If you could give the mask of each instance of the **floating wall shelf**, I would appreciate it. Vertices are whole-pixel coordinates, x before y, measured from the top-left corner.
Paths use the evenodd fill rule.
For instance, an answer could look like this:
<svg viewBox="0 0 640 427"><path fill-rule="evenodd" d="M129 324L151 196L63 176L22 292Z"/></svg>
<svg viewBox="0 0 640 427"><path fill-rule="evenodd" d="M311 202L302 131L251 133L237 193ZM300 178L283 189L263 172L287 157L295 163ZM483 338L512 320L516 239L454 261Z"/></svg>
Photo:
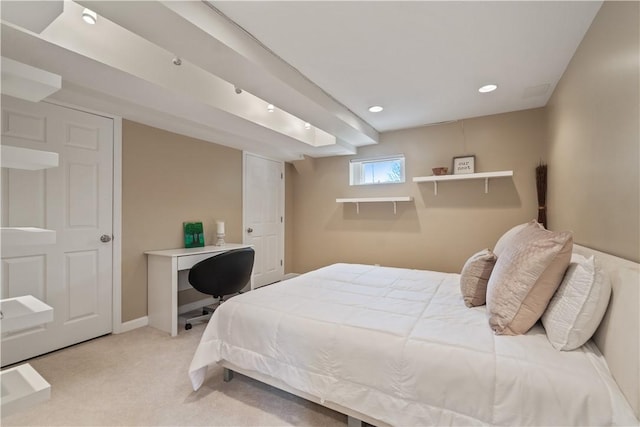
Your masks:
<svg viewBox="0 0 640 427"><path fill-rule="evenodd" d="M26 329L53 321L53 308L34 297L30 295L27 295L18 297L5 299L0 300L0 324L2 333L11 332L22 329Z"/></svg>
<svg viewBox="0 0 640 427"><path fill-rule="evenodd" d="M488 183L490 178L510 177L514 175L512 170L510 171L506 171L488 172L468 174L427 176L423 177L414 177L413 181L417 183L428 182L434 182L434 194L437 195L438 186L437 186L438 182L445 181L470 180L477 179L485 179L485 193L488 193Z"/></svg>
<svg viewBox="0 0 640 427"><path fill-rule="evenodd" d="M31 227L1 227L2 247L11 246L38 245L56 244L56 232L53 230Z"/></svg>
<svg viewBox="0 0 640 427"><path fill-rule="evenodd" d="M1 74L2 82L1 89L2 93L7 95L33 102L38 102L61 89L61 76L56 74L21 63L8 58L1 57ZM44 7L46 9L48 6L38 4L38 8Z"/></svg>
<svg viewBox="0 0 640 427"><path fill-rule="evenodd" d="M27 363L5 370L0 373L0 380L2 391L1 408L3 417L28 408L34 405L45 401L50 398L51 387L49 383L41 377L35 369Z"/></svg>
<svg viewBox="0 0 640 427"><path fill-rule="evenodd" d="M1 167L28 170L38 170L50 168L58 166L58 154L51 152L12 146L2 145L1 148Z"/></svg>
<svg viewBox="0 0 640 427"><path fill-rule="evenodd" d="M336 201L338 203L355 203L357 212L359 215L359 204L363 203L390 202L393 203L394 209L394 214L398 213L397 212L397 202L409 202L413 201L413 197L407 196L400 196L396 197L377 197L355 198L337 198Z"/></svg>

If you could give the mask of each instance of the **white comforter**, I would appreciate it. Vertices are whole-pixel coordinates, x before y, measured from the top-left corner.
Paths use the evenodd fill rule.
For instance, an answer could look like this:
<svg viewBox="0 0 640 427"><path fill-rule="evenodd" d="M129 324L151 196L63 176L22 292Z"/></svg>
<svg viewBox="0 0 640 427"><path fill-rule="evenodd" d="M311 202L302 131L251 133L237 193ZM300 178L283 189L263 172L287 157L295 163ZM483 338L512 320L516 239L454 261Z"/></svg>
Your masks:
<svg viewBox="0 0 640 427"><path fill-rule="evenodd" d="M636 423L631 410L610 375L604 360L592 342L573 352L559 352L551 347L541 326L537 325L525 336L495 336L488 325L484 307L466 308L459 291L459 275L434 272L349 264L335 264L292 279L235 297L224 303L214 314L195 353L190 369L190 377L195 390L204 383L207 365L225 360L241 368L277 378L294 388L352 409L391 424L407 426L452 424L463 425L608 425Z"/></svg>

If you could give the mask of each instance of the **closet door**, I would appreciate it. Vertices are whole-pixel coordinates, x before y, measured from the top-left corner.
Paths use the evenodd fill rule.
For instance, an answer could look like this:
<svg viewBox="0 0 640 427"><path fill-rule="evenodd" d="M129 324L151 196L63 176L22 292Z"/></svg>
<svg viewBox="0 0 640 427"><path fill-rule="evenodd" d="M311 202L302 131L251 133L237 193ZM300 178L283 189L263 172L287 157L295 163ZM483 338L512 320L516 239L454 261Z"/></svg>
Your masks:
<svg viewBox="0 0 640 427"><path fill-rule="evenodd" d="M45 245L2 245L1 297L5 298L32 295L53 307L54 322L2 335L2 366L7 365L111 332L112 328L112 269L113 149L113 120L87 113L42 102L33 103L9 97L2 97L2 144L59 153L59 167L34 171L2 168L2 226L17 227L23 226L40 227L56 231L56 243Z"/></svg>
<svg viewBox="0 0 640 427"><path fill-rule="evenodd" d="M254 245L255 259L252 278L254 287L260 287L281 280L284 274L284 163L245 152L243 164L243 222L244 226L243 243Z"/></svg>

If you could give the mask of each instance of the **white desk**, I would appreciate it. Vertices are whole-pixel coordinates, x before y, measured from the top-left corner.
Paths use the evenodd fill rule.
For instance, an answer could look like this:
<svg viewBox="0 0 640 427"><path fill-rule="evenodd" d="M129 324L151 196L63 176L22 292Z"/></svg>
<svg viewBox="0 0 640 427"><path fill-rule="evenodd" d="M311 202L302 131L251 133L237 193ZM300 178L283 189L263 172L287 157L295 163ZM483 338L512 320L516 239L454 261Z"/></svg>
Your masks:
<svg viewBox="0 0 640 427"><path fill-rule="evenodd" d="M235 249L252 247L252 245L236 244L229 243L223 246L211 246L153 251L146 251L148 266L148 313L149 325L169 333L173 336L177 336L178 322L178 291L183 289L178 287L178 272L189 269L197 263L212 256Z"/></svg>

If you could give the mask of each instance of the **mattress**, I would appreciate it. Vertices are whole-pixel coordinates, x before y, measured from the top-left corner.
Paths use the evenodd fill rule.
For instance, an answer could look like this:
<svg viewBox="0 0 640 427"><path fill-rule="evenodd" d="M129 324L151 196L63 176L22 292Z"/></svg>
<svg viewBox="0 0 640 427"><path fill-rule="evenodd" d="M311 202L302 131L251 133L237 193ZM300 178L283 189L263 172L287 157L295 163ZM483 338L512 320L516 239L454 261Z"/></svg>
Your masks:
<svg viewBox="0 0 640 427"><path fill-rule="evenodd" d="M605 360L591 341L579 349L561 353L550 346L542 326L537 325L523 336L495 336L489 327L484 307L467 308L459 291L459 274L352 264L334 264L289 280L234 297L220 306L206 328L188 371L195 390L205 382L207 365L228 361L245 370L276 378L293 388L393 425L628 425L637 423L632 411L609 372Z"/></svg>

